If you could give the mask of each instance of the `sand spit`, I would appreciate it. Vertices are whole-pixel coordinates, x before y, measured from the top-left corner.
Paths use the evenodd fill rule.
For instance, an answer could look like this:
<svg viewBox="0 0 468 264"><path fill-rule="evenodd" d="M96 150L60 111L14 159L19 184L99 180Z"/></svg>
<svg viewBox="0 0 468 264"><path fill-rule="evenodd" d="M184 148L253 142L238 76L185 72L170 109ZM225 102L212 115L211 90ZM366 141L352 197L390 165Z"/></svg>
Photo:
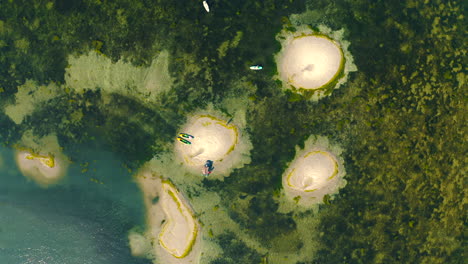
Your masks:
<svg viewBox="0 0 468 264"><path fill-rule="evenodd" d="M33 136L32 132L26 132L23 136L20 143L18 143L15 157L17 165L22 174L35 182L42 187L46 187L58 183L65 175L69 162L68 158L63 154L59 145L57 137L53 134L40 138Z"/></svg>
<svg viewBox="0 0 468 264"><path fill-rule="evenodd" d="M143 193L145 205L147 210L147 228L144 234L139 235L134 232L129 235L130 244L132 252L137 256L154 256L156 263L178 264L193 263L199 263L200 253L200 226L193 212L191 207L183 196L170 181L162 178L149 171L141 172L135 177ZM148 248L150 252L144 253ZM146 241L151 244L149 247Z"/></svg>

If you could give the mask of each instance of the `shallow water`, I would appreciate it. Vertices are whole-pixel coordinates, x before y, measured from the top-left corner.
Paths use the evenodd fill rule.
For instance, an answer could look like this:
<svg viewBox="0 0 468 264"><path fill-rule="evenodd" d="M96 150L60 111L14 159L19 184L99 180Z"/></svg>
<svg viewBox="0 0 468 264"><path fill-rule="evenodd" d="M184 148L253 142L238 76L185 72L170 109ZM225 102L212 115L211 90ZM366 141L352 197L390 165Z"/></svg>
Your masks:
<svg viewBox="0 0 468 264"><path fill-rule="evenodd" d="M149 263L148 261L133 258L130 254L127 238L127 233L129 229L136 225L142 224L143 215L141 195L135 184L129 180L128 173L122 169L117 169L120 164L116 159L109 158L109 153L96 152L90 158L96 160L96 174L102 179L106 179L106 183L102 185L91 181L88 175L81 173L80 168L75 165L71 166L69 173L69 180L64 184L44 189L38 188L35 183L24 178L17 169L12 158L12 151L4 148L2 150L3 166L0 171L0 263L136 263Z"/></svg>
<svg viewBox="0 0 468 264"><path fill-rule="evenodd" d="M0 0L0 194L0 263L149 263L153 261L131 256L126 234L136 226L144 229L145 215L141 192L133 181L137 169L150 160L159 174L170 179L192 206L203 227L200 233L205 262L210 264L259 263L275 264L396 263L464 263L465 203L466 125L465 21L464 6L461 2L433 0L382 1L352 0L275 0L253 1L210 0L210 13L206 13L200 1L126 0L104 1L12 1ZM338 90L333 88L317 101L285 89L277 77L276 55L282 48L281 31L288 35L302 27L311 30L327 28L324 32L347 48L346 63L353 64ZM241 155L246 163L220 177L204 178L197 173L181 173L183 165L171 163L176 135L189 116L207 110L218 112L242 130L249 152ZM333 195L325 195L320 204L305 208L298 206L298 200L283 201L281 177L296 155L312 137L322 137L339 151L346 173L344 187ZM20 174L13 158L13 151L28 133L37 138L55 133L64 154L72 160L65 177L56 185L43 188ZM249 65L263 65L262 71L250 71Z"/></svg>

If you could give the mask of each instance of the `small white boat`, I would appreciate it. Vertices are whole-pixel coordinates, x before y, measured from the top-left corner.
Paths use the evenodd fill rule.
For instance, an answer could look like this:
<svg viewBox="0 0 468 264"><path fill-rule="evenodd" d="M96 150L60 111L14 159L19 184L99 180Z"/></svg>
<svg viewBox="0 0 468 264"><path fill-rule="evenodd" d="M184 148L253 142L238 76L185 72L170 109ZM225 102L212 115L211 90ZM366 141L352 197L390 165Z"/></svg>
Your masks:
<svg viewBox="0 0 468 264"><path fill-rule="evenodd" d="M260 65L255 65L248 67L252 70L261 70L264 68Z"/></svg>
<svg viewBox="0 0 468 264"><path fill-rule="evenodd" d="M207 1L203 1L203 5L206 11L209 12L210 11L209 8Z"/></svg>

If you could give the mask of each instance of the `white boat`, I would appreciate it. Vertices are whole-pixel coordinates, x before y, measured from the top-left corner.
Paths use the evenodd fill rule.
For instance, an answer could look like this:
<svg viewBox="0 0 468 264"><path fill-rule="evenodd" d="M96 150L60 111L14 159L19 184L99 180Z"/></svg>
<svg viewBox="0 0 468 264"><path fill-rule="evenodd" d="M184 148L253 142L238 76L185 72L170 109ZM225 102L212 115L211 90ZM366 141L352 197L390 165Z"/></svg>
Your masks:
<svg viewBox="0 0 468 264"><path fill-rule="evenodd" d="M207 1L203 1L203 5L206 11L209 12L210 11L209 8Z"/></svg>
<svg viewBox="0 0 468 264"><path fill-rule="evenodd" d="M248 67L252 70L261 70L264 68L260 65L255 65Z"/></svg>

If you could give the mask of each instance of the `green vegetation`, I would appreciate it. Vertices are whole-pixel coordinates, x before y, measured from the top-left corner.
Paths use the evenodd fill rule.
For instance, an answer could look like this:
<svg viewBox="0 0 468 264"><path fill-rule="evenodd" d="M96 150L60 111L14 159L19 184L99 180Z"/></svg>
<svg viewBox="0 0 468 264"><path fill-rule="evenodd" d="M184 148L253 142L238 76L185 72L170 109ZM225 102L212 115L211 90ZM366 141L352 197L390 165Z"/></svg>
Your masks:
<svg viewBox="0 0 468 264"><path fill-rule="evenodd" d="M323 248L315 261L320 263L463 263L463 252L464 208L467 204L463 178L466 173L466 149L462 146L466 138L466 91L465 74L461 69L464 52L462 48L464 22L460 4L454 1L446 4L436 0L424 5L421 1L407 1L406 6L396 6L387 2L371 5L367 2L352 1L350 5L339 10L348 10L357 21L345 23L355 28L356 40L351 39L353 51L360 72L355 80L335 98L320 102L314 109L323 109L317 115L323 117L329 128L324 130L339 141L346 142L346 166L348 183L340 198L332 201L332 206L323 208L321 229L327 234L322 239Z"/></svg>
<svg viewBox="0 0 468 264"><path fill-rule="evenodd" d="M0 138L3 145L11 146L30 128L39 136L55 132L65 152L73 152L75 144L96 144L126 158L133 169L166 149L186 115L210 102L219 105L226 96L245 92L255 106L248 110L247 121L253 148L251 155L252 163L235 171L223 181L203 180L203 187L222 196L221 206L246 234L270 248L281 238L297 231L308 235L305 239L318 240L318 250L314 257L297 263L463 263L466 245L464 240L466 196L463 176L467 175L466 140L466 53L464 49L466 22L462 1L423 0L389 1L339 0L331 2L324 0L313 1L309 7L313 12L309 23L324 23L334 29L344 28L359 72L350 74L350 80L330 96L311 103L302 97L282 92L272 77L277 72L272 56L281 49L275 38L290 14L305 11L303 1L216 1L208 15L198 1L187 1L185 6L168 1L131 0L21 1L0 0ZM338 196L326 198L318 213L278 213L277 195L281 185L281 173L294 156L295 146L300 146L312 134L325 136L342 147L348 183ZM169 70L175 80L171 90L162 94L154 104L99 90L77 93L67 87L65 80L68 56L85 54L93 49L115 62L123 58L137 67L147 67L162 50L169 50ZM4 107L13 104L18 88L30 79L39 86L54 83L64 92L41 103L17 125L4 112ZM223 247L225 256L211 263L261 263L262 255L239 239L240 234L228 233L212 238ZM298 230L297 214L318 217L318 230ZM261 72L248 71L249 64L262 64L266 69ZM243 90L232 85L241 78L250 85ZM293 241L291 248L300 253L302 241Z"/></svg>
<svg viewBox="0 0 468 264"><path fill-rule="evenodd" d="M247 247L242 241L237 240L235 234L231 233L227 233L217 237L215 239L220 246L223 250L223 256L220 258L209 263L212 264L224 264L247 263L260 263L261 259L260 255L252 249Z"/></svg>
<svg viewBox="0 0 468 264"><path fill-rule="evenodd" d="M310 134L322 134L344 146L348 185L335 199L326 201L331 205L321 206L321 228L325 235L320 237L321 247L314 260L307 263L463 263L464 256L463 231L466 226L464 219L466 203L463 178L466 173L466 148L462 145L466 138L466 75L462 68L465 52L462 47L465 26L461 3L451 1L448 5L436 0L424 5L421 1L407 1L407 6L383 1L378 3L352 1L342 3L328 16L332 27L346 25L350 33L351 49L359 70L354 79L333 95L312 105L290 95L289 98L256 96L256 107L249 114L252 132L255 136L252 159L255 164L232 175L226 182L226 200L234 204L240 193L254 194L267 200L274 192L274 182L280 182L281 169L292 157L290 151ZM271 205L259 208L249 207L261 214L266 210L276 219L282 218ZM246 206L230 208L236 217L250 211ZM275 226L275 232L288 231L287 226ZM256 220L247 217L254 234ZM268 239L269 234L262 234L260 239Z"/></svg>

